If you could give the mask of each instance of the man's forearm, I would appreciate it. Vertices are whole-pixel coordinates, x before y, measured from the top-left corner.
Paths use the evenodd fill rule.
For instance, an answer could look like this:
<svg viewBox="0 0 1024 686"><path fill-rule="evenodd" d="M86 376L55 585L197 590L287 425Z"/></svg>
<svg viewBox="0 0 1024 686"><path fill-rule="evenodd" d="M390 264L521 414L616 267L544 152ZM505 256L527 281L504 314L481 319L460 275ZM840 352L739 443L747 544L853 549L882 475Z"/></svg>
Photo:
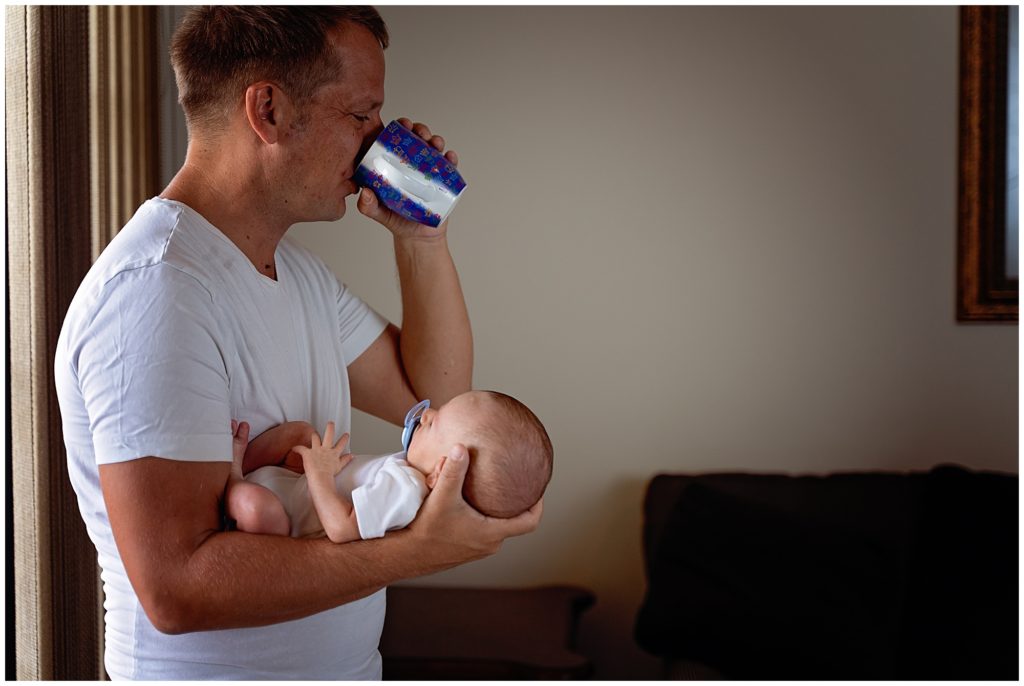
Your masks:
<svg viewBox="0 0 1024 686"><path fill-rule="evenodd" d="M146 613L158 630L171 633L268 625L307 616L365 596L392 582L438 571L494 553L504 538L535 529L541 511L524 519L490 520L469 507L460 496L468 460L464 447L450 456L432 493L410 527L378 539L336 545L325 539L314 540L219 531L221 501L231 465L225 462L183 462L152 457L100 465L99 472L111 528L127 575Z"/></svg>
<svg viewBox="0 0 1024 686"><path fill-rule="evenodd" d="M143 604L158 630L174 633L261 626L302 618L364 597L395 581L437 571L451 565L430 561L403 531L372 541L359 541L338 545L326 539L297 539L280 536L260 536L238 532L219 532L212 535L195 550L173 589L162 589L162 593L173 594L175 599L160 603Z"/></svg>
<svg viewBox="0 0 1024 686"><path fill-rule="evenodd" d="M403 315L400 348L403 366L417 397L430 399L439 405L472 387L473 345L470 322L457 272L449 251L445 235L437 238L395 238L395 249L402 296Z"/></svg>
<svg viewBox="0 0 1024 686"><path fill-rule="evenodd" d="M219 531L221 501L231 464L224 462L185 462L149 457L125 462L100 465L100 477L112 531L128 577L146 613L158 630L170 633L266 625L314 614L367 595L394 581L439 570L468 559L457 550L445 552L445 544L410 537L406 531L378 540L335 545L326 539L313 540Z"/></svg>

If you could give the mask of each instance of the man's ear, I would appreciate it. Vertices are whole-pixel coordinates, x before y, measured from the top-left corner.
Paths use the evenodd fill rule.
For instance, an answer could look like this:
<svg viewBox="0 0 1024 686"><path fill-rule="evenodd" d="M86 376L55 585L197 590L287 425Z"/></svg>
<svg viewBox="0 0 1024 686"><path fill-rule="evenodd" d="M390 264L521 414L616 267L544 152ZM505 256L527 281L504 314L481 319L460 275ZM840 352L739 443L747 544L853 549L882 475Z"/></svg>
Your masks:
<svg viewBox="0 0 1024 686"><path fill-rule="evenodd" d="M426 483L429 489L433 489L439 479L446 457L442 456L435 465L432 471L426 478Z"/></svg>
<svg viewBox="0 0 1024 686"><path fill-rule="evenodd" d="M273 144L277 142L285 125L291 113L291 104L288 98L276 84L264 81L252 84L245 91L245 111L247 119L253 131L267 144Z"/></svg>

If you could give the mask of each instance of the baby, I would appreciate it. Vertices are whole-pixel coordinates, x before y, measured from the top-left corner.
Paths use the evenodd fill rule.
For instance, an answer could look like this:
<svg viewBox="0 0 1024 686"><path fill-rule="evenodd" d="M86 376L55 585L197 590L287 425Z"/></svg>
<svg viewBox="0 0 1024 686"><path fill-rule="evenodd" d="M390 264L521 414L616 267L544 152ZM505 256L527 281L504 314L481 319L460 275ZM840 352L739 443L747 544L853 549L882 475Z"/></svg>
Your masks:
<svg viewBox="0 0 1024 686"><path fill-rule="evenodd" d="M459 395L437 409L429 408L429 401L420 402L407 414L402 439L404 452L379 456L345 454L348 433L335 440L333 423L329 422L322 440L307 422L291 422L271 428L248 444L246 428L233 422L234 460L226 497L226 512L240 531L308 537L326 534L334 543L373 538L409 524L440 474L448 450L457 442L467 447L471 461L462 492L468 503L485 515L509 519L538 503L552 474L553 448L543 425L526 406L508 395L490 391L472 391ZM297 473L300 460L304 474Z"/></svg>

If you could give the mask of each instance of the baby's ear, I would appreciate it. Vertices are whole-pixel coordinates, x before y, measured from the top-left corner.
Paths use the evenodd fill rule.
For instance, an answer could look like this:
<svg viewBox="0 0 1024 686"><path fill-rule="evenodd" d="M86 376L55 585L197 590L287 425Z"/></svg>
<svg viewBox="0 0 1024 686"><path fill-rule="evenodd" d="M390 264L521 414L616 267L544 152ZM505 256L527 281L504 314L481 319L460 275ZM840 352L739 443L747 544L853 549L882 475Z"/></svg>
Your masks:
<svg viewBox="0 0 1024 686"><path fill-rule="evenodd" d="M442 456L435 465L432 471L426 478L426 483L429 489L433 489L439 479L446 457Z"/></svg>

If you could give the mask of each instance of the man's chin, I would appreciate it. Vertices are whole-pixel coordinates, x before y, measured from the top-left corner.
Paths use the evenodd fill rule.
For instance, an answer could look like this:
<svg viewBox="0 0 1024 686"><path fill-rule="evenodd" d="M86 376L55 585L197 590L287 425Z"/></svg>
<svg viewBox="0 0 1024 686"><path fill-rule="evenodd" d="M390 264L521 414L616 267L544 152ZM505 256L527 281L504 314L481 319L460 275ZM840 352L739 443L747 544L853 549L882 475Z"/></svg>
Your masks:
<svg viewBox="0 0 1024 686"><path fill-rule="evenodd" d="M331 222L340 220L347 214L347 199L343 197L337 206L324 212L324 217L318 220L319 221Z"/></svg>

